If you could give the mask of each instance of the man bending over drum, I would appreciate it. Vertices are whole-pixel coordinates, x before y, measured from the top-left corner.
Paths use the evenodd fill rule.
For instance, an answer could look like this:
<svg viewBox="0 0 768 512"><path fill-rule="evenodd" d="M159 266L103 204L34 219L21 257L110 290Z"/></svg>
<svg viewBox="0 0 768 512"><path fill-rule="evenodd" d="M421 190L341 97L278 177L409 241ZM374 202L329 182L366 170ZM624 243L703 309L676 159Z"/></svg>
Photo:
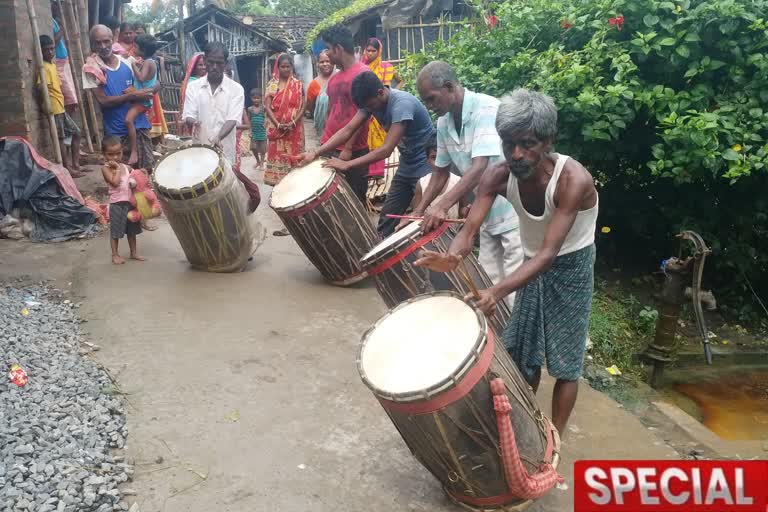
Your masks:
<svg viewBox="0 0 768 512"><path fill-rule="evenodd" d="M465 89L460 83L453 68L447 62L433 61L425 66L418 75L417 86L421 99L427 107L440 117L437 122L437 170L433 172L434 179L431 186L423 194L421 202L414 209L414 216L424 216L423 231L427 233L437 228L444 221L451 206L466 194L476 189L484 172L494 164L503 161L500 139L494 125L499 103L499 99ZM480 242L479 261L494 285L518 268L523 260L517 216L511 204L503 197L497 196L480 230ZM449 166L454 164L462 177L458 185L442 197L438 198L439 187L450 177ZM505 300L511 308L515 299L513 292Z"/></svg>
<svg viewBox="0 0 768 512"><path fill-rule="evenodd" d="M347 161L333 158L324 163L323 167L330 167L342 172L386 159L398 147L400 154L399 165L383 206L378 224L378 232L383 238L392 234L398 221L387 217L388 214L403 214L411 203L417 182L431 171L425 152L425 145L434 134L434 128L428 112L422 103L410 93L385 87L375 73L367 71L356 76L352 82L352 97L358 109L353 118L314 152L305 154L304 164L318 157L331 152L337 147L346 143L373 115L388 133L383 145L359 158Z"/></svg>
<svg viewBox="0 0 768 512"><path fill-rule="evenodd" d="M487 315L492 314L498 301L517 290L514 312L502 336L505 346L534 390L538 388L545 356L549 374L557 380L552 397L552 419L556 428L562 433L577 399L578 381L582 371L593 288L593 274L595 254L594 236L598 211L598 194L591 175L578 161L552 151L557 125L557 111L552 98L540 93L519 89L501 100L496 119L496 126L507 162L496 164L485 173L480 183L478 194L464 226L447 253L426 252L416 263L436 271L452 271L472 248L472 242L497 195L506 196L518 214L525 261L517 270L489 289L481 291L476 305Z"/></svg>
<svg viewBox="0 0 768 512"><path fill-rule="evenodd" d="M241 173L237 157L236 128L242 119L244 106L244 90L242 86L224 74L228 62L229 54L228 50L221 42L211 42L204 47L207 75L191 83L187 87L183 109L184 123L193 135L194 141L203 144L208 144L221 148L225 157L230 163L235 174L245 187L250 199L248 210L253 213L260 201L258 186Z"/></svg>

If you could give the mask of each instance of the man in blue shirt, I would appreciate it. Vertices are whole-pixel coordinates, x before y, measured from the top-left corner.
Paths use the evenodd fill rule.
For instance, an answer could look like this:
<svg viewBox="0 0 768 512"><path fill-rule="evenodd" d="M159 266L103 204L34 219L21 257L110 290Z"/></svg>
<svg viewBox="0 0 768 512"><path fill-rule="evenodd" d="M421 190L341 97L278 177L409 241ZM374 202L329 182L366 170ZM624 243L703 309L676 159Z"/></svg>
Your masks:
<svg viewBox="0 0 768 512"><path fill-rule="evenodd" d="M410 93L386 87L373 72L368 71L358 75L352 82L352 98L359 110L350 122L313 153L306 154L305 162L313 160L318 156L328 153L351 138L373 115L387 132L384 145L359 158L347 161L333 157L322 165L344 172L349 169L367 165L388 158L397 146L400 154L399 165L382 208L377 230L384 238L393 233L399 220L387 218L387 214L403 214L411 204L416 185L420 178L431 172L424 148L435 132L432 121L424 105Z"/></svg>
<svg viewBox="0 0 768 512"><path fill-rule="evenodd" d="M90 30L91 49L97 56L97 63L103 74L102 78L92 72L87 63L83 71L83 88L91 91L102 110L105 136L114 135L121 137L126 160L128 159L130 148L127 142L128 132L125 122L126 115L132 103L151 99L160 87L159 83L152 89L132 90L134 78L131 66L114 54L112 50L113 41L111 29L103 25L96 25ZM151 172L154 166L154 157L149 133L151 126L145 115L141 113L134 122L137 134L138 161L135 166Z"/></svg>

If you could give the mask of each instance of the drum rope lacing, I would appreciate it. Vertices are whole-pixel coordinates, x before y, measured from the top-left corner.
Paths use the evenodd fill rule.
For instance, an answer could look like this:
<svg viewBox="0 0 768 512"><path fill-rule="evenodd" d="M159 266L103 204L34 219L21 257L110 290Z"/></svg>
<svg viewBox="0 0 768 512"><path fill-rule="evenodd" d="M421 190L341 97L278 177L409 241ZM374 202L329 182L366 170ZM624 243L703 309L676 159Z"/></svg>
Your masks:
<svg viewBox="0 0 768 512"><path fill-rule="evenodd" d="M496 413L499 436L505 473L510 492L523 499L535 499L540 497L557 484L565 481L558 473L551 464L554 449L553 428L550 424L547 433L547 444L545 458L539 472L532 476L528 474L520 459L510 415L512 407L506 394L506 386L504 381L500 376L491 381L490 385Z"/></svg>

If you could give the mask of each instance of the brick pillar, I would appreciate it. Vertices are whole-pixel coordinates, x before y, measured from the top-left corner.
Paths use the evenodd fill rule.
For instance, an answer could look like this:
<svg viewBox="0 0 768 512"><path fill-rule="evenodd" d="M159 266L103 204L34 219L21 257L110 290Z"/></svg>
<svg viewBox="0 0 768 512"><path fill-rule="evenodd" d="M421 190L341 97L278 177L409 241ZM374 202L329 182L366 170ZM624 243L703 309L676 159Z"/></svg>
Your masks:
<svg viewBox="0 0 768 512"><path fill-rule="evenodd" d="M37 79L35 55L35 47L25 0L0 0L0 65L0 136L15 135L24 137L40 152L53 161L53 148L47 118L42 112L37 102L34 90ZM52 20L49 0L34 0L40 33L52 36Z"/></svg>

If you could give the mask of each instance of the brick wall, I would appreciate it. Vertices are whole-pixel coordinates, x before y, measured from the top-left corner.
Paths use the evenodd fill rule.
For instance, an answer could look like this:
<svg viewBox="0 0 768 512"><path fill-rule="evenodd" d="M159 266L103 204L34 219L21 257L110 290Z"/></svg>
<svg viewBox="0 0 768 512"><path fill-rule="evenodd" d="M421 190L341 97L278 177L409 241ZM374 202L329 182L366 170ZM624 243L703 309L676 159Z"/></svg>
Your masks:
<svg viewBox="0 0 768 512"><path fill-rule="evenodd" d="M53 160L53 151L47 118L40 110L35 97L34 90L37 76L34 43L26 0L0 0L0 135L17 135L25 137L46 157ZM41 34L52 35L50 0L33 0L38 19L38 27Z"/></svg>

